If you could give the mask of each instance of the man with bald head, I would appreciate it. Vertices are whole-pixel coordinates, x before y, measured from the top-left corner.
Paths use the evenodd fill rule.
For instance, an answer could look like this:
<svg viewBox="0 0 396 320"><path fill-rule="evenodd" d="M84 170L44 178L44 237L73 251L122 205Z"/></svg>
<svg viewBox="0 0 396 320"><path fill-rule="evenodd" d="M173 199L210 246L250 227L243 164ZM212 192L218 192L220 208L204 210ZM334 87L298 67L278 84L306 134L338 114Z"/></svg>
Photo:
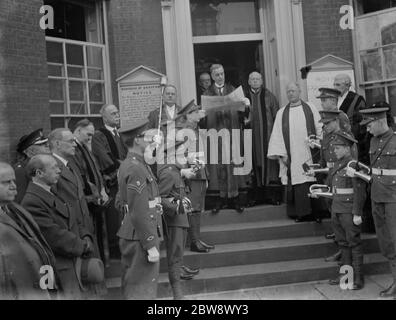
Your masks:
<svg viewBox="0 0 396 320"><path fill-rule="evenodd" d="M248 81L249 87L245 92L245 96L250 100L249 115L246 125L252 129L253 145L253 157L254 189L255 193L253 201L257 202L264 198L269 199L267 193L269 184L277 184L279 179L278 176L279 169L278 162L267 158L267 153L269 140L273 127L276 115L279 109L279 105L277 99L269 90L264 87L262 75L255 71L250 73ZM275 203L275 198L270 200Z"/></svg>
<svg viewBox="0 0 396 320"><path fill-rule="evenodd" d="M122 161L126 158L127 150L118 132L118 129L120 125L120 116L118 108L112 104L106 104L101 108L100 112L102 116L103 126L96 131L92 139L92 151L98 162L101 173L102 173L107 193L111 200L108 205L106 212L106 221L108 234L110 253L112 255L119 255L118 243L118 239L116 235L121 223L121 214L115 209L114 200L118 190L117 173L119 167Z"/></svg>
<svg viewBox="0 0 396 320"><path fill-rule="evenodd" d="M55 272L55 258L48 244L41 233L39 227L29 212L14 202L17 191L15 181L15 174L13 168L7 163L0 162L0 300L7 299L51 299L50 291L57 289L57 284L55 276L49 278L49 282L54 283L48 287L40 287L41 281L43 274L40 274L41 268L45 266L52 268Z"/></svg>
<svg viewBox="0 0 396 320"><path fill-rule="evenodd" d="M322 132L322 126L320 123L320 116L315 106L309 105L300 98L301 93L300 86L296 83L292 81L286 88L289 103L278 111L271 136L268 151L268 158L278 160L280 165L280 176L282 183L287 186L287 213L289 217L294 218L298 222L313 220L318 217L314 217L315 208L313 208L314 202L307 196L309 192L309 188L317 179L304 174L303 164L306 163L310 164L317 163L319 154L311 149L307 143L307 137L312 135L321 136Z"/></svg>

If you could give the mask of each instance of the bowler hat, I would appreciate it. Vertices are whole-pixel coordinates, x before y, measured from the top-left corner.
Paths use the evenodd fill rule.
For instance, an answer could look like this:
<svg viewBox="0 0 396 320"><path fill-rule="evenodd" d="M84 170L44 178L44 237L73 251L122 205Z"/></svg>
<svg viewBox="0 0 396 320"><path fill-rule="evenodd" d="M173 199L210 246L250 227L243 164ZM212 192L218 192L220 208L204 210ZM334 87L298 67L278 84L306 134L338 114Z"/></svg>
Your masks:
<svg viewBox="0 0 396 320"><path fill-rule="evenodd" d="M75 267L78 280L83 290L85 285L90 284L96 284L100 283L104 281L104 269L103 262L99 259L95 258L91 258L85 259L78 257L76 260Z"/></svg>

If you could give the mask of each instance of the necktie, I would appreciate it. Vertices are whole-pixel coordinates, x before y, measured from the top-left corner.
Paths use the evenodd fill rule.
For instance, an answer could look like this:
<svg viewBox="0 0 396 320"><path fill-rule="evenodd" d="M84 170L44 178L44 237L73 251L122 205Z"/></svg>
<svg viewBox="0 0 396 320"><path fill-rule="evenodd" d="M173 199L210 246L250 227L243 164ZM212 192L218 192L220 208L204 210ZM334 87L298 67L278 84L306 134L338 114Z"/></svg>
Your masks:
<svg viewBox="0 0 396 320"><path fill-rule="evenodd" d="M116 128L115 129L114 127L113 132L116 137L120 137L119 136L118 132Z"/></svg>
<svg viewBox="0 0 396 320"><path fill-rule="evenodd" d="M223 87L218 87L219 93L219 95L223 95Z"/></svg>

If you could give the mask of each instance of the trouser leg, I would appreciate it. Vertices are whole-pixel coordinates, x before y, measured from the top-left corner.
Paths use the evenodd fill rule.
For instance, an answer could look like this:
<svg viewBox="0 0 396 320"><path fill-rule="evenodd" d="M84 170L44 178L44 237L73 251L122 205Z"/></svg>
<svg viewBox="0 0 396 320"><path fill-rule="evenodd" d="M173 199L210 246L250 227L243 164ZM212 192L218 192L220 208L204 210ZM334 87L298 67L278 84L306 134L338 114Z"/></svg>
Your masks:
<svg viewBox="0 0 396 320"><path fill-rule="evenodd" d="M188 215L189 225L190 226L188 230L189 237L192 243L193 243L200 239L200 225L201 213L199 212L194 212L190 215Z"/></svg>

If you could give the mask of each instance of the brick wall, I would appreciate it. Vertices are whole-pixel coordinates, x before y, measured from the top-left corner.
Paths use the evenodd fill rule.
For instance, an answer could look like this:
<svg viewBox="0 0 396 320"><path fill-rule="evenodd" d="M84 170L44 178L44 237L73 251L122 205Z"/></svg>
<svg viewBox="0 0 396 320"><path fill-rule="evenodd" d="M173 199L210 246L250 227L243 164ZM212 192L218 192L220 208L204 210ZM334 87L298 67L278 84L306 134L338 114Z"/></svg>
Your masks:
<svg viewBox="0 0 396 320"><path fill-rule="evenodd" d="M28 133L40 127L44 128L45 134L49 130L48 89L46 58L45 33L39 26L39 9L42 4L42 0L0 0L0 7L0 160L4 161L13 162L15 158L15 146L21 135Z"/></svg>
<svg viewBox="0 0 396 320"><path fill-rule="evenodd" d="M353 61L352 35L350 30L342 30L340 27L339 22L342 16L340 13L339 14L341 6L349 4L349 1L343 0L302 0L303 9L304 29L305 36L306 56L308 64L328 54L332 54L336 56L340 57L349 61Z"/></svg>
<svg viewBox="0 0 396 320"><path fill-rule="evenodd" d="M163 37L161 7L161 2L158 0L113 0L108 2L109 49L110 51L110 62L113 93L113 99L116 104L118 103L117 88L115 79L128 72L139 65L143 65L165 74L165 59Z"/></svg>

